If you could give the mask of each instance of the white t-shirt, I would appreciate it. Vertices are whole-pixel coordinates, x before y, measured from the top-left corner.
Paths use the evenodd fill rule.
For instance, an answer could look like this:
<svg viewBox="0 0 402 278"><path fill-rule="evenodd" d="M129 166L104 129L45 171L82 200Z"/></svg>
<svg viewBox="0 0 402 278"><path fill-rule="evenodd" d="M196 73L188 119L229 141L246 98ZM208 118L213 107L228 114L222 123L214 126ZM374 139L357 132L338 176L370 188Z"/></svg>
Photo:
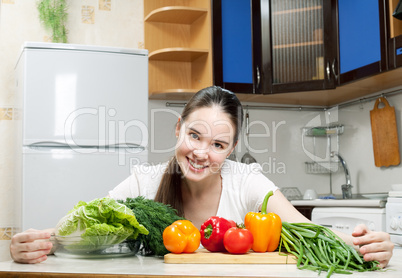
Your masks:
<svg viewBox="0 0 402 278"><path fill-rule="evenodd" d="M278 189L269 179L262 174L262 169L260 165L255 163L249 165L229 160L226 160L221 170L222 184L222 192L217 213L218 216L233 220L237 223L243 223L245 215L252 210L257 212L265 196L270 190L274 191ZM133 173L125 180L109 192L110 197L116 199L124 200L129 197L134 198L138 196L143 196L148 199L154 199L161 180L168 163L154 165L138 165L133 168Z"/></svg>

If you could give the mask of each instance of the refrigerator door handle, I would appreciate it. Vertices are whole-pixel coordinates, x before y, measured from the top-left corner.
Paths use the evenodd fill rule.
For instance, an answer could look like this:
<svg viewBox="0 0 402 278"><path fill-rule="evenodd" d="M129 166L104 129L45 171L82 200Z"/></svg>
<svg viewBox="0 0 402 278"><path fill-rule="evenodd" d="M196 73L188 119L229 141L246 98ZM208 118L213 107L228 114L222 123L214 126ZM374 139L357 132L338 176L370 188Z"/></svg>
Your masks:
<svg viewBox="0 0 402 278"><path fill-rule="evenodd" d="M144 150L147 149L143 146L138 144L128 142L126 143L118 143L107 146L105 147L122 148L131 148Z"/></svg>
<svg viewBox="0 0 402 278"><path fill-rule="evenodd" d="M132 143L126 142L128 143L118 143L109 145L99 146L90 146L70 145L65 143L53 141L40 141L42 142L38 142L28 145L27 146L27 147L32 149L51 148L56 148L77 149L136 149L139 151L143 151L147 148L138 144Z"/></svg>
<svg viewBox="0 0 402 278"><path fill-rule="evenodd" d="M27 145L28 148L36 149L43 148L73 148L70 145L65 143L53 141L42 141L38 142Z"/></svg>

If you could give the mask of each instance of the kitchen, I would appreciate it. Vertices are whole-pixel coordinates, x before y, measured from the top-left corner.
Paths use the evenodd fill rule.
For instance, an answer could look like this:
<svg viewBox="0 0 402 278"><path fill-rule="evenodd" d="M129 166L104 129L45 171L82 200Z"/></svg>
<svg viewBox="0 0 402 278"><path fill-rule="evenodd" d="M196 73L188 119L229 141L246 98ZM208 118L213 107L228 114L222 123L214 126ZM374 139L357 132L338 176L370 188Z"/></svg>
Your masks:
<svg viewBox="0 0 402 278"><path fill-rule="evenodd" d="M331 175L322 175L306 174L305 162L310 160L303 148L303 128L318 116L325 120L326 111L303 111L264 109L252 109L251 106L263 105L262 103L244 102L245 105L250 105L250 152L265 167L267 176L281 188L296 187L303 193L311 187L320 195L329 194L331 182L333 194L341 194L341 186L344 182L344 173L340 171ZM81 1L69 1L69 43L135 48L144 48L144 1L131 0L109 1L85 0ZM391 190L391 185L401 183L401 165L385 168L379 168L374 165L373 149L371 137L370 112L374 106L374 99L332 110L333 122L338 122L344 125L345 130L339 137L339 151L347 162L351 176L354 193L383 193ZM14 105L13 97L14 91L14 67L22 45L24 41L47 41L49 35L40 24L34 1L24 0L2 0L0 8L1 16L0 26L1 70L0 105L1 111L9 111ZM14 201L6 196L13 194L13 164L15 160L13 156L13 130L12 120L4 120L7 116L6 112L0 121L1 131L0 157L2 166L0 170L1 190L0 214L1 224L0 229L4 234L0 243L0 260L8 260L9 235L13 233L14 222L12 209ZM174 125L177 119L175 112L180 113L182 107L166 107L166 100L149 100L149 118L155 117L155 121L150 121L150 133L154 132L150 144L149 162L154 163L165 161L171 156L172 152L161 152L160 150L172 149L175 142ZM393 95L386 98L395 107L399 133L401 129L401 121L402 95ZM80 19L82 15L82 6L92 7L93 11L90 16L91 23L83 23ZM246 151L244 142L237 149L236 157L241 158ZM110 3L111 9L106 11L100 8L100 2ZM393 89L393 92L402 89L402 83ZM183 103L180 99L168 102ZM169 112L158 112L167 108ZM378 91L379 95L386 92ZM311 146L305 147L311 151Z"/></svg>

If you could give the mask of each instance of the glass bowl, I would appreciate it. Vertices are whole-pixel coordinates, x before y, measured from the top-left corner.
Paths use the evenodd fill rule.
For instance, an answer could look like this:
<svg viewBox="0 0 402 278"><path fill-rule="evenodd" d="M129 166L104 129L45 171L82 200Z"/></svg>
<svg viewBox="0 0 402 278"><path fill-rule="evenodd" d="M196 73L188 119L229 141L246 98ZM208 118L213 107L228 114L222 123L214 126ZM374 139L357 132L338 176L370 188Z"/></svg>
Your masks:
<svg viewBox="0 0 402 278"><path fill-rule="evenodd" d="M140 248L140 241L136 240L125 240L119 243L114 244L114 239L109 236L94 236L82 238L81 236L64 236L52 235L51 240L56 246L54 253L55 256L69 258L110 258L130 256L137 254Z"/></svg>

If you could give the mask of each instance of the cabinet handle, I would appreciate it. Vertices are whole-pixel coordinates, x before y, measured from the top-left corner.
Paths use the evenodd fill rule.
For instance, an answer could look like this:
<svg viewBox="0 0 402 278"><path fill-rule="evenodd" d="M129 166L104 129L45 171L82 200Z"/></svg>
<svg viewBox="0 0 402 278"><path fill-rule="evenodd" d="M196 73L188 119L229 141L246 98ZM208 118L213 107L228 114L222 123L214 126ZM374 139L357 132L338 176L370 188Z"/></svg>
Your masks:
<svg viewBox="0 0 402 278"><path fill-rule="evenodd" d="M332 72L334 76L336 81L337 81L338 77L335 70L335 64L336 60L334 59L332 63L332 67L330 68L332 68Z"/></svg>
<svg viewBox="0 0 402 278"><path fill-rule="evenodd" d="M331 63L327 62L326 73L327 71L327 79L330 80L330 72L331 74L330 64Z"/></svg>
<svg viewBox="0 0 402 278"><path fill-rule="evenodd" d="M257 65L256 71L257 83L256 87L259 88L260 84L260 78L261 80L260 75L260 71L258 66Z"/></svg>

